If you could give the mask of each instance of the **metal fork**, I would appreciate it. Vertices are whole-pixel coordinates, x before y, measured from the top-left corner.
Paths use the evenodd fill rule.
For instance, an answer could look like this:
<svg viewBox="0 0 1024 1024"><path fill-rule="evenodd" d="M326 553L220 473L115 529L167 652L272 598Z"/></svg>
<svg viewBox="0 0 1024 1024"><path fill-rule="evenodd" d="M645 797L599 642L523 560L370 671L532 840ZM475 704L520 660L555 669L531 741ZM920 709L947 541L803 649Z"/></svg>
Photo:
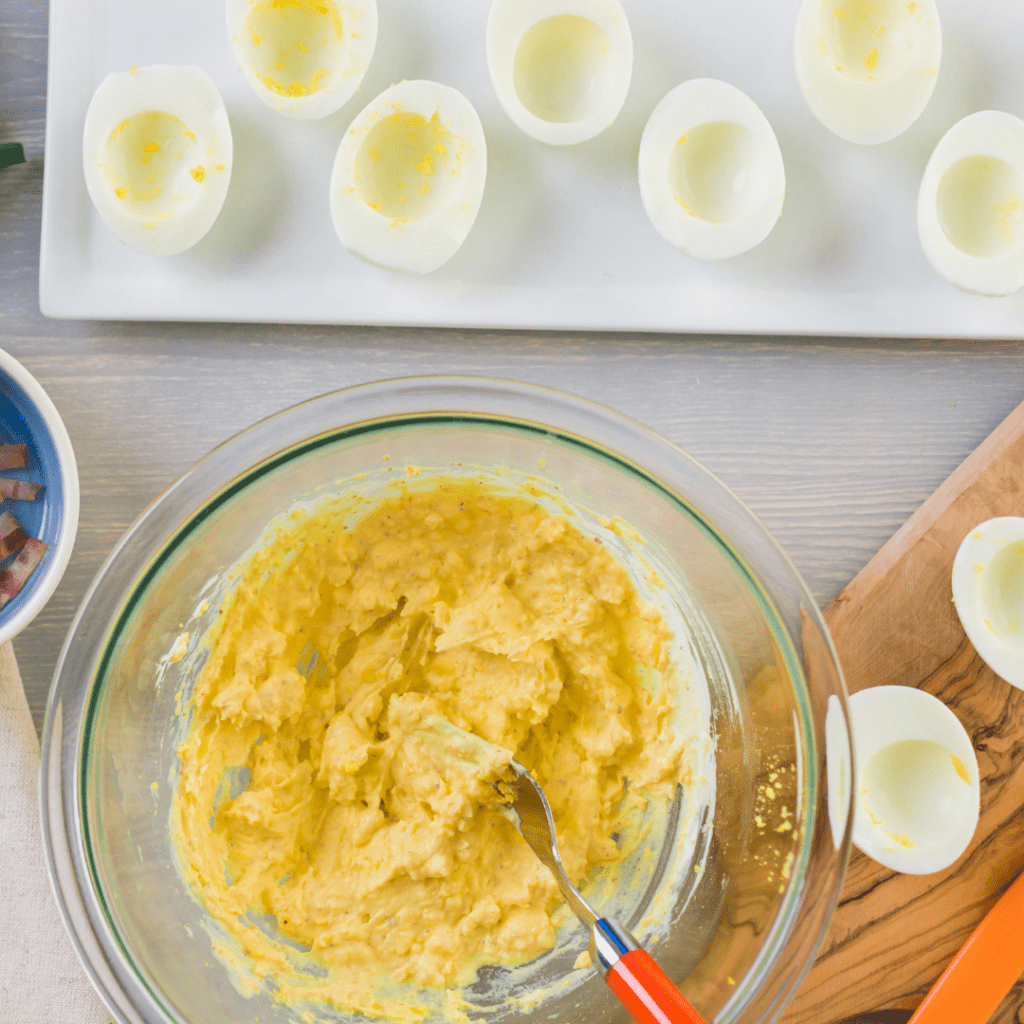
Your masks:
<svg viewBox="0 0 1024 1024"><path fill-rule="evenodd" d="M609 917L600 918L566 876L557 848L554 824L549 804L536 780L519 761L511 760L513 778L496 784L502 796L508 800L515 815L517 828L533 851L553 875L566 902L590 933L590 952L593 963L603 974L607 985L638 1024L704 1024L703 1020L649 955L620 923Z"/></svg>

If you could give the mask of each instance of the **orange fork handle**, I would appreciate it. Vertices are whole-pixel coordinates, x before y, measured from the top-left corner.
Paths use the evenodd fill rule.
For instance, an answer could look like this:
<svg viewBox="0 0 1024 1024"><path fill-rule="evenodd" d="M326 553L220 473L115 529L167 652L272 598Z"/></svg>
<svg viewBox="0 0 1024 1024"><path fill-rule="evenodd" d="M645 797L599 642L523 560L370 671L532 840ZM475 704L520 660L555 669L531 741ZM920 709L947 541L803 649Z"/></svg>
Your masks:
<svg viewBox="0 0 1024 1024"><path fill-rule="evenodd" d="M985 1024L1024 971L1024 873L1010 887L985 917L935 984L908 1024Z"/></svg>
<svg viewBox="0 0 1024 1024"><path fill-rule="evenodd" d="M637 1024L706 1024L703 1020L645 950L635 949L622 956L610 969L606 977L607 984Z"/></svg>

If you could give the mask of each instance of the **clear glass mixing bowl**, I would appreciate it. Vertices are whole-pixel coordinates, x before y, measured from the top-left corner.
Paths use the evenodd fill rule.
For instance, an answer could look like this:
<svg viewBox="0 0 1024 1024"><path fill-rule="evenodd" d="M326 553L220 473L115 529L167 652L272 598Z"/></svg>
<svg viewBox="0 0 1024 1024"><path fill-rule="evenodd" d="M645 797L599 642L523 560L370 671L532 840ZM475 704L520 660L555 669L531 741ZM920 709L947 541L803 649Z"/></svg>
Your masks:
<svg viewBox="0 0 1024 1024"><path fill-rule="evenodd" d="M324 396L266 419L213 451L156 500L118 545L92 584L69 634L50 695L43 737L42 804L46 857L65 922L93 982L117 1020L134 1024L285 1022L294 1014L264 994L247 1000L236 991L202 927L203 913L173 868L167 821L177 761L173 724L178 690L167 655L208 587L255 542L268 522L304 497L338 488L340 481L392 467L470 464L541 476L590 516L623 518L644 540L644 558L657 569L685 620L709 687L715 746L714 806L700 837L692 869L671 906L668 937L653 952L706 1020L752 1024L776 1019L812 961L838 898L850 842L848 765L825 762L826 717L831 749L848 749L845 691L832 644L812 598L784 553L737 498L691 458L641 425L588 402L539 387L476 378L420 378L366 385ZM628 1019L593 972L585 982L530 1011L520 1008L490 1016L598 1024Z"/></svg>

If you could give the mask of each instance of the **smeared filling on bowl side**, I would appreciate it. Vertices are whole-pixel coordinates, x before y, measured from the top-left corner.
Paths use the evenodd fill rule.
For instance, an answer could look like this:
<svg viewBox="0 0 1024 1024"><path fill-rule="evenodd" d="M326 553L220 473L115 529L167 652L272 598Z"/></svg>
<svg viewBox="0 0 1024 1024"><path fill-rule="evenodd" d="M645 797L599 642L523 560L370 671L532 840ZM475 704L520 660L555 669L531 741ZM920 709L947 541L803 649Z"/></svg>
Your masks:
<svg viewBox="0 0 1024 1024"><path fill-rule="evenodd" d="M561 856L574 883L613 867L637 847L626 838L653 808L665 808L689 777L688 737L671 721L677 710L671 631L604 545L530 498L501 494L480 483L443 478L427 488L398 490L352 526L331 510L296 512L240 570L209 635L209 658L196 683L170 822L181 869L229 940L214 948L230 960L229 943L244 958L251 976L284 1001L318 1000L373 1016L420 1020L428 1011L423 990L456 990L472 983L480 965L524 965L552 947L567 913L554 881L502 812L494 783L513 754L535 774L551 802ZM463 1019L458 993L447 993L449 1016Z"/></svg>

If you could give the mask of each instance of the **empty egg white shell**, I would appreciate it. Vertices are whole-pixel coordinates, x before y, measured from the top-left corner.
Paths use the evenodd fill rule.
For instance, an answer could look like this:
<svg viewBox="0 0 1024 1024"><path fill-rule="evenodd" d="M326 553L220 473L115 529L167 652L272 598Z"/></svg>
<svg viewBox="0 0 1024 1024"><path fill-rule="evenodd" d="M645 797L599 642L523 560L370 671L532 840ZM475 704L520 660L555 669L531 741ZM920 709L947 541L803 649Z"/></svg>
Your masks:
<svg viewBox="0 0 1024 1024"><path fill-rule="evenodd" d="M627 18L618 0L494 0L488 19L486 41L488 69L498 99L511 120L528 135L550 145L571 145L593 138L614 122L626 99L632 75L633 45Z"/></svg>
<svg viewBox="0 0 1024 1024"><path fill-rule="evenodd" d="M480 120L473 106L455 89L430 81L401 82L382 93L356 117L339 146L333 168L330 190L331 214L339 239L354 256L384 269L424 275L445 263L461 247L477 216L485 185L487 165L486 143Z"/></svg>
<svg viewBox="0 0 1024 1024"><path fill-rule="evenodd" d="M797 21L794 43L794 58L797 77L805 99L816 118L837 135L856 144L873 145L888 141L904 132L923 112L935 88L941 57L941 25L933 0L804 0Z"/></svg>
<svg viewBox="0 0 1024 1024"><path fill-rule="evenodd" d="M108 75L95 92L87 111L83 135L83 168L90 197L106 224L122 242L145 254L168 256L187 250L206 234L221 211L230 182L233 148L227 113L216 86L200 68L156 65Z"/></svg>
<svg viewBox="0 0 1024 1024"><path fill-rule="evenodd" d="M965 291L988 296L1010 295L1024 283L1024 121L1000 111L983 111L968 116L952 127L935 148L922 179L918 203L918 230L923 251L934 269L946 280Z"/></svg>
<svg viewBox="0 0 1024 1024"><path fill-rule="evenodd" d="M910 874L930 874L950 866L964 853L974 834L979 817L980 789L977 761L971 740L956 716L941 701L925 691L906 686L878 686L853 694L848 703L857 777L854 798L853 842L863 853L892 870Z"/></svg>
<svg viewBox="0 0 1024 1024"><path fill-rule="evenodd" d="M376 44L378 25L376 0L355 0L351 5L330 0L227 0L227 23L233 47L251 87L267 106L291 118L306 120L322 118L338 110L358 89L372 58Z"/></svg>
<svg viewBox="0 0 1024 1024"><path fill-rule="evenodd" d="M968 637L978 653L994 672L1013 686L1024 689L1024 519L1016 517L1000 517L985 522L971 530L961 543L953 563L952 578L953 597L958 615Z"/></svg>
<svg viewBox="0 0 1024 1024"><path fill-rule="evenodd" d="M653 226L668 242L688 255L705 260L721 260L745 252L763 241L780 218L785 192L785 171L781 152L770 124L753 101L733 85L713 79L695 79L676 87L655 107L642 136L639 158L639 178L642 201Z"/></svg>

